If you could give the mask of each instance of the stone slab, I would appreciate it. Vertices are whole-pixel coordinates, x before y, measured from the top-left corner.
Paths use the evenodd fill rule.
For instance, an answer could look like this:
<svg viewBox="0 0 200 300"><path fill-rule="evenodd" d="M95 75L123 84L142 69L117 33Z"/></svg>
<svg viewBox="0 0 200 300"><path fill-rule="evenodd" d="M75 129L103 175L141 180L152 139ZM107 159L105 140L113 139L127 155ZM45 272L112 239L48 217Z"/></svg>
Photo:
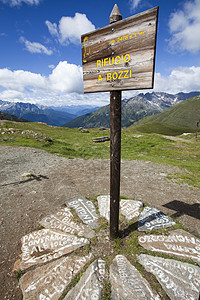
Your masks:
<svg viewBox="0 0 200 300"><path fill-rule="evenodd" d="M100 215L106 218L108 222L110 219L110 195L100 195L102 196L98 196L97 198L99 210Z"/></svg>
<svg viewBox="0 0 200 300"><path fill-rule="evenodd" d="M184 300L188 299L193 300L199 300L200 280L200 268L191 264L185 263L178 261L170 259L166 259L159 257L154 257L149 255L141 254L138 257L139 263L144 266L147 271L155 275L157 279L171 300L183 299Z"/></svg>
<svg viewBox="0 0 200 300"><path fill-rule="evenodd" d="M79 236L83 236L87 238L91 238L95 236L95 234L93 230L88 226L84 224L80 224L73 221L73 215L71 212L69 208L65 207L59 211L55 214L54 214L47 216L40 221L40 224L46 228L60 230L66 233L73 234L75 234Z"/></svg>
<svg viewBox="0 0 200 300"><path fill-rule="evenodd" d="M22 271L23 270L28 268L34 265L42 264L50 261L71 252L76 249L89 243L88 239L81 238L54 230L48 229L43 229L38 231L33 232L27 235L22 238L22 258L20 267Z"/></svg>
<svg viewBox="0 0 200 300"><path fill-rule="evenodd" d="M144 209L139 215L138 228L139 231L147 231L147 232L160 228L166 228L175 225L175 222L170 217L166 215L162 212L157 209L156 208L147 206Z"/></svg>
<svg viewBox="0 0 200 300"><path fill-rule="evenodd" d="M64 299L65 300L72 300L79 299L90 300L92 299L97 300L101 300L102 293L103 287L102 283L104 279L106 274L105 267L105 263L102 259L98 259L93 262L82 276L78 284L69 291Z"/></svg>
<svg viewBox="0 0 200 300"><path fill-rule="evenodd" d="M121 199L120 202L120 213L125 216L126 220L129 221L134 218L139 216L139 211L142 206L143 206L142 202L133 200L129 200ZM106 218L108 222L110 219L110 195L102 195L97 197L98 204L100 215Z"/></svg>
<svg viewBox="0 0 200 300"><path fill-rule="evenodd" d="M66 201L66 205L74 209L79 217L83 222L84 223L88 225L92 228L97 228L98 226L98 217L96 213L96 209L93 203L84 197L81 198L76 198L69 200Z"/></svg>
<svg viewBox="0 0 200 300"><path fill-rule="evenodd" d="M92 256L91 254L85 257L75 256L70 256L64 257L37 268L34 270L28 272L20 278L20 286L22 290L23 296L23 300L48 300L52 299L55 300L59 299L63 292L70 283L75 275L91 260Z"/></svg>
<svg viewBox="0 0 200 300"><path fill-rule="evenodd" d="M143 203L141 201L129 200L122 199L120 202L120 213L125 216L126 220L129 221L139 216L140 212L140 208L144 207L143 206Z"/></svg>
<svg viewBox="0 0 200 300"><path fill-rule="evenodd" d="M200 264L200 240L184 230L178 229L171 232L170 232L169 236L161 235L145 235L138 238L139 244L143 247L148 250L154 251L167 254L176 256L180 258L186 259L190 259Z"/></svg>
<svg viewBox="0 0 200 300"><path fill-rule="evenodd" d="M161 299L151 288L148 282L141 275L133 265L122 255L117 255L113 261L110 268L111 293L112 299L124 299L131 300L129 299L139 300L143 299L150 300L156 300Z"/></svg>

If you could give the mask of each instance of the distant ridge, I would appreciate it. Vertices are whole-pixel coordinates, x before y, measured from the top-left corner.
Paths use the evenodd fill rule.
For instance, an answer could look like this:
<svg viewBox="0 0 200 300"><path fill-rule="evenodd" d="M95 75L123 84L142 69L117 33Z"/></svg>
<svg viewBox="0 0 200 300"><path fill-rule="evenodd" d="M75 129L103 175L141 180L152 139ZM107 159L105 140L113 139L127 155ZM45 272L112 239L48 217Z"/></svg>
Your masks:
<svg viewBox="0 0 200 300"><path fill-rule="evenodd" d="M149 116L135 123L134 126L137 125L141 125L151 123L158 123L172 126L176 126L188 129L195 130L197 125L197 122L200 121L200 95L197 96L181 102L174 106L159 114L151 116Z"/></svg>
<svg viewBox="0 0 200 300"><path fill-rule="evenodd" d="M18 122L29 122L28 120L24 119L8 113L2 112L0 110L0 120L8 120Z"/></svg>
<svg viewBox="0 0 200 300"><path fill-rule="evenodd" d="M14 115L21 118L26 119L32 122L42 122L48 124L48 125L59 126L63 125L64 123L72 120L75 116L69 113L60 111L57 111L49 107L40 106L42 107L40 107L34 104L18 102L16 103L5 101L0 100L0 111Z"/></svg>
<svg viewBox="0 0 200 300"><path fill-rule="evenodd" d="M200 92L182 93L174 94L176 95L161 92L157 93L153 92L154 93L147 93L145 94L141 93L138 95L129 99L124 99L122 102L122 126L127 127L147 116L158 114L175 105L180 102L192 97L196 96L200 94ZM66 127L84 127L89 128L106 127L110 127L110 104L101 108L94 112L78 117L67 123L62 126Z"/></svg>

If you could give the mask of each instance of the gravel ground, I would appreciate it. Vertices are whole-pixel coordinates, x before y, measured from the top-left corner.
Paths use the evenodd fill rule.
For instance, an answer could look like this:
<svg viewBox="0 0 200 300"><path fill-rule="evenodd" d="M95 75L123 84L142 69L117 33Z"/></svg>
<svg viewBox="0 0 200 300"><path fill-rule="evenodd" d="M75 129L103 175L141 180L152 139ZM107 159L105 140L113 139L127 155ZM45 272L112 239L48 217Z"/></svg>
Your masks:
<svg viewBox="0 0 200 300"><path fill-rule="evenodd" d="M97 160L69 159L49 154L47 152L31 148L0 146L0 164L1 168L0 177L0 235L1 239L0 248L0 277L1 299L22 299L22 295L16 279L16 275L12 271L14 263L18 259L21 252L21 237L28 233L39 228L39 221L46 215L54 212L64 205L66 200L77 196L93 196L99 194L109 194L109 160ZM182 224L192 233L200 235L199 207L200 195L200 189L191 187L186 184L180 185L167 179L167 174L172 174L180 171L178 168L161 165L150 162L138 161L122 161L121 172L121 195L132 199L139 200L147 204L151 204L165 213L177 217L178 221ZM30 173L35 176L30 177L23 177L23 173Z"/></svg>

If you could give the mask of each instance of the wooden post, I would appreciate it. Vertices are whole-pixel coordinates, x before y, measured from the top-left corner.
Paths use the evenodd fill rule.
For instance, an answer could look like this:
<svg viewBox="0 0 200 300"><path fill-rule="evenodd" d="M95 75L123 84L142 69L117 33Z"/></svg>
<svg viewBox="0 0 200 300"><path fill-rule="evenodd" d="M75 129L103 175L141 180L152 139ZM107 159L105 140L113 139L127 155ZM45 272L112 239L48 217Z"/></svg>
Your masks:
<svg viewBox="0 0 200 300"><path fill-rule="evenodd" d="M121 153L121 91L111 91L110 94L110 239L114 239L118 237L119 225L119 212L120 190L120 175ZM121 14L117 5L115 4L110 16L109 20L111 24L118 21L122 19Z"/></svg>

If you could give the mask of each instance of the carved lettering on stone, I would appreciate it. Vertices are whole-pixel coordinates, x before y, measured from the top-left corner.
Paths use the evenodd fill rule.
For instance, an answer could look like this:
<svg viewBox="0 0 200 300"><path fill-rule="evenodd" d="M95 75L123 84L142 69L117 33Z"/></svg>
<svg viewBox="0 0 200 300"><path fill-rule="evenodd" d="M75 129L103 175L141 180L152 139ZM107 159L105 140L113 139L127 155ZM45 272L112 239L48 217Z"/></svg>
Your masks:
<svg viewBox="0 0 200 300"><path fill-rule="evenodd" d="M56 214L48 216L44 218L40 221L40 224L46 228L61 230L62 231L71 234L75 234L79 236L84 236L87 238L91 238L95 236L94 232L89 226L82 224L75 223L73 220L73 215L70 210L69 208L65 207L56 213Z"/></svg>
<svg viewBox="0 0 200 300"><path fill-rule="evenodd" d="M137 299L156 300L161 299L151 288L148 282L141 275L133 265L131 265L129 261L122 255L117 255L111 264L110 271L111 291L112 299L132 299L136 300Z"/></svg>
<svg viewBox="0 0 200 300"><path fill-rule="evenodd" d="M102 196L98 196L97 198L99 210L100 215L106 218L108 222L110 219L110 195L100 195Z"/></svg>
<svg viewBox="0 0 200 300"><path fill-rule="evenodd" d="M75 300L82 299L89 300L93 299L97 300L101 300L103 286L102 283L105 277L105 263L102 259L98 259L93 262L82 276L80 280L76 286L70 290L64 299L65 300Z"/></svg>
<svg viewBox="0 0 200 300"><path fill-rule="evenodd" d="M125 216L126 220L130 221L132 219L139 216L139 211L142 206L143 206L142 202L133 200L127 200L124 199L120 200L120 213ZM101 215L107 219L108 222L110 219L110 195L102 195L98 197L97 198L98 204L100 215Z"/></svg>
<svg viewBox="0 0 200 300"><path fill-rule="evenodd" d="M27 235L22 238L22 258L20 268L23 270L33 265L42 264L62 256L73 251L74 250L89 243L88 239L83 238L79 238L75 236L64 233L62 233L59 231L48 229L43 229L38 231L33 232Z"/></svg>
<svg viewBox="0 0 200 300"><path fill-rule="evenodd" d="M155 208L147 206L144 209L139 215L138 228L139 231L146 231L148 232L155 229L162 228L170 227L174 225L175 225L175 223L171 218Z"/></svg>
<svg viewBox="0 0 200 300"><path fill-rule="evenodd" d="M122 199L120 202L120 211L125 217L127 221L129 221L134 218L138 217L140 212L140 209L143 205L141 201L130 200L126 200Z"/></svg>
<svg viewBox="0 0 200 300"><path fill-rule="evenodd" d="M180 258L193 260L199 264L200 264L200 240L189 233L183 230L179 229L172 231L169 236L161 235L148 235L142 236L138 238L139 242L139 244L145 248L145 249L158 252L176 256Z"/></svg>
<svg viewBox="0 0 200 300"><path fill-rule="evenodd" d="M75 275L91 260L92 256L91 254L85 257L75 256L70 256L64 257L37 268L35 270L27 272L26 274L21 277L20 282L20 286L22 290L23 294L23 299L26 300L34 299L35 300L48 300L52 299L54 300L58 300L63 293L63 292L70 283Z"/></svg>
<svg viewBox="0 0 200 300"><path fill-rule="evenodd" d="M84 198L77 198L69 200L66 201L66 205L74 209L79 217L84 223L88 225L92 228L97 228L98 226L98 218L94 204L90 201L83 197Z"/></svg>
<svg viewBox="0 0 200 300"><path fill-rule="evenodd" d="M149 255L141 254L138 258L139 263L144 266L147 271L155 275L157 279L171 300L183 299L184 300L188 299L195 300L199 299L200 281L200 268L191 264L185 263L178 261L170 259L166 259L158 257L154 257Z"/></svg>

